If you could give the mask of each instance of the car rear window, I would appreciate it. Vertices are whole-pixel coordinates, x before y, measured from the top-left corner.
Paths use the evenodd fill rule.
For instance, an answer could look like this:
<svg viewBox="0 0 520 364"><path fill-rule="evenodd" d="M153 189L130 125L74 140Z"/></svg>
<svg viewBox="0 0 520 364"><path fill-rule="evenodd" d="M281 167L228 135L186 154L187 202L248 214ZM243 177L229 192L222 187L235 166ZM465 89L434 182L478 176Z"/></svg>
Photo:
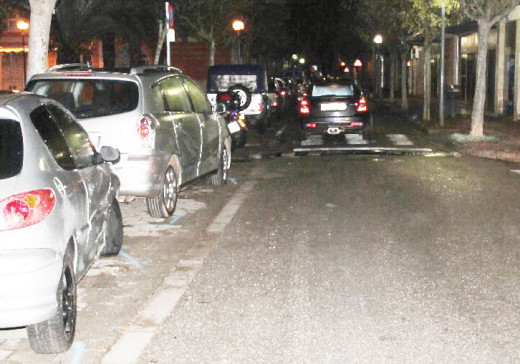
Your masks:
<svg viewBox="0 0 520 364"><path fill-rule="evenodd" d="M208 90L211 92L222 92L227 91L230 87L238 84L243 85L248 88L252 92L256 92L258 88L257 81L257 76L253 74L254 75L220 75L210 75L210 83L208 86Z"/></svg>
<svg viewBox="0 0 520 364"><path fill-rule="evenodd" d="M88 79L78 79L68 78L66 79L40 79L31 81L27 86L27 90L43 96L51 98L59 102L72 112L76 118L80 119L112 115L118 114L131 111L137 108L139 96L138 85L132 81L118 80Z"/></svg>
<svg viewBox="0 0 520 364"><path fill-rule="evenodd" d="M355 96L356 94L355 85L331 84L329 85L315 85L312 90L311 97L342 97Z"/></svg>
<svg viewBox="0 0 520 364"><path fill-rule="evenodd" d="M23 161L23 141L20 124L17 122L12 120L0 119L0 179L5 179L10 178L19 174L21 170Z"/></svg>

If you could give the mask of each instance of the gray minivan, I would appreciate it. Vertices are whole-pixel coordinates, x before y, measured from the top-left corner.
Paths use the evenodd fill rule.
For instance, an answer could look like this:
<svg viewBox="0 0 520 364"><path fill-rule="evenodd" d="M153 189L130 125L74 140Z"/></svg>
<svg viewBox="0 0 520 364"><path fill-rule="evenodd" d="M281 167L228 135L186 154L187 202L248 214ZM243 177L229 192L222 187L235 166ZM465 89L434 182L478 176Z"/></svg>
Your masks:
<svg viewBox="0 0 520 364"><path fill-rule="evenodd" d="M175 68L164 66L142 66L123 72L109 72L82 65L63 65L32 77L25 90L57 100L70 110L85 129L98 150L105 145L117 148L121 154L121 161L113 167L121 182L120 195L146 197L148 212L155 217L167 217L173 214L180 188L202 176L211 175L213 184L224 184L231 161L231 142L224 120L208 100L204 91L191 79Z"/></svg>

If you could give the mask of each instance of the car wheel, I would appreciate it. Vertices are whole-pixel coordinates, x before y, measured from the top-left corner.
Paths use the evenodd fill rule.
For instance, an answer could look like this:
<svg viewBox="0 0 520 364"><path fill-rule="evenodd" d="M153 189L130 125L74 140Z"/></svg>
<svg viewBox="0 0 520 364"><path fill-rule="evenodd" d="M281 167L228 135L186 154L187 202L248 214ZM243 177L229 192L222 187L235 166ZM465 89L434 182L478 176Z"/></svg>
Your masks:
<svg viewBox="0 0 520 364"><path fill-rule="evenodd" d="M176 205L178 192L177 177L173 168L169 166L165 174L162 189L159 195L155 197L146 199L148 212L152 217L163 218L173 215Z"/></svg>
<svg viewBox="0 0 520 364"><path fill-rule="evenodd" d="M240 101L239 106L239 111L245 110L251 103L252 99L252 95L250 90L246 87L240 84L236 84L228 88L227 92L236 93L238 96Z"/></svg>
<svg viewBox="0 0 520 364"><path fill-rule="evenodd" d="M31 347L36 353L45 354L58 353L66 351L70 348L74 338L77 311L76 290L74 271L72 263L72 258L67 254L64 258L63 268L57 292L57 301L58 305L56 311L51 318L43 322L32 325L28 325L26 328Z"/></svg>
<svg viewBox="0 0 520 364"><path fill-rule="evenodd" d="M214 175L211 176L211 183L214 185L223 185L227 183L228 169L228 156L227 149L223 146L220 158L219 165L217 171Z"/></svg>
<svg viewBox="0 0 520 364"><path fill-rule="evenodd" d="M122 216L118 201L114 197L108 216L108 224L106 234L106 243L101 253L102 256L110 256L119 254L123 241L123 229Z"/></svg>

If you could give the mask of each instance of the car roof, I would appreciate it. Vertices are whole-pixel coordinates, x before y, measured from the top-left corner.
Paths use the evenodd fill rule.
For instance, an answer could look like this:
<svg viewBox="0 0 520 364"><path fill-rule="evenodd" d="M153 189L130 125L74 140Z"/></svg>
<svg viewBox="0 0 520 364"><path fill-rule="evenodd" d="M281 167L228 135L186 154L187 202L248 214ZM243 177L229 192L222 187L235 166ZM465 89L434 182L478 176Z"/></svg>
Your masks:
<svg viewBox="0 0 520 364"><path fill-rule="evenodd" d="M118 68L110 69L96 68L83 64L62 64L49 68L45 73L41 73L33 76L34 79L49 78L67 78L71 77L78 78L84 77L103 78L135 79L138 76L150 76L158 77L175 74L182 74L181 70L174 67L161 65L141 66L130 68Z"/></svg>

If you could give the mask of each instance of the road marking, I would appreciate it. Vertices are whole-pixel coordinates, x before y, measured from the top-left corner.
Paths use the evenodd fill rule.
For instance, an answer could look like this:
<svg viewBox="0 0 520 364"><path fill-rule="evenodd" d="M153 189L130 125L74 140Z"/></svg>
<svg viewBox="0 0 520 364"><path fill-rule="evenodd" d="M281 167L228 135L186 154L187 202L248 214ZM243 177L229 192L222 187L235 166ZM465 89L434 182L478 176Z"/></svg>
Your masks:
<svg viewBox="0 0 520 364"><path fill-rule="evenodd" d="M77 341L72 344L73 357L71 361L72 364L80 364L81 362L82 357L85 351L85 346L86 348L85 342L81 341Z"/></svg>
<svg viewBox="0 0 520 364"><path fill-rule="evenodd" d="M281 128L281 129L276 132L276 137L280 137L284 132L288 126L287 124L285 125Z"/></svg>
<svg viewBox="0 0 520 364"><path fill-rule="evenodd" d="M129 261L139 270L143 269L142 268L142 266L140 262L130 254L125 251L122 248L119 253L121 256Z"/></svg>
<svg viewBox="0 0 520 364"><path fill-rule="evenodd" d="M354 145L364 145L368 144L368 141L364 139L362 135L358 134L345 134L344 136L347 143L347 144Z"/></svg>
<svg viewBox="0 0 520 364"><path fill-rule="evenodd" d="M320 135L313 135L311 136L309 136L305 141L304 139L301 143L302 146L310 146L323 145L324 141L322 136Z"/></svg>
<svg viewBox="0 0 520 364"><path fill-rule="evenodd" d="M202 266L204 261L217 243L217 240L208 242L197 242L185 255L165 279L154 295L134 319L132 324L126 327L118 340L104 356L101 364L131 364L135 363L158 331L161 325L166 319L182 297L186 289ZM249 196L255 185L256 181L246 181L237 191L213 221L207 230L208 232L221 233L231 221L244 201Z"/></svg>
<svg viewBox="0 0 520 364"><path fill-rule="evenodd" d="M414 145L414 143L413 142L409 140L407 136L403 134L387 134L386 136L389 138L394 145Z"/></svg>
<svg viewBox="0 0 520 364"><path fill-rule="evenodd" d="M255 181L246 181L234 195L230 201L226 204L217 217L213 220L212 224L208 227L207 231L211 233L219 233L223 232L226 226L230 223L232 219L235 215L245 199L249 196L253 189L255 185Z"/></svg>

